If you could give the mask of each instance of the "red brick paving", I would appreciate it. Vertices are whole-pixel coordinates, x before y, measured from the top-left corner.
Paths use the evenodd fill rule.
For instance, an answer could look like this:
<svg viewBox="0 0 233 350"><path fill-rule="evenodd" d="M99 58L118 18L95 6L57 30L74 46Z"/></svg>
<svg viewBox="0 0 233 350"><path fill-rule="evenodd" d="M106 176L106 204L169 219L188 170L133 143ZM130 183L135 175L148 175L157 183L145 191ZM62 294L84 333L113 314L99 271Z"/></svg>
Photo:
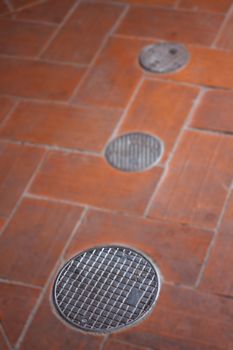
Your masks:
<svg viewBox="0 0 233 350"><path fill-rule="evenodd" d="M31 142L37 144L45 144L64 147L81 149L93 151L101 151L112 133L121 115L120 111L99 108L95 109L91 108L74 107L67 104L62 105L60 104L42 103L30 102L21 102L17 109L13 113L8 121L0 131L1 136L6 139ZM33 114L33 120L31 117Z"/></svg>
<svg viewBox="0 0 233 350"><path fill-rule="evenodd" d="M91 3L84 3L79 5L73 14L60 31L47 49L43 56L45 59L53 59L59 61L65 61L74 62L82 64L87 64L91 62L106 34L113 26L121 14L124 8L123 6L119 6L101 3L97 4ZM86 45L87 41L89 45Z"/></svg>
<svg viewBox="0 0 233 350"><path fill-rule="evenodd" d="M118 34L133 36L152 37L155 39L160 39L174 41L180 41L191 44L211 45L217 33L224 18L224 15L205 13L197 13L191 12L156 9L145 7L132 7L125 17L117 31Z"/></svg>
<svg viewBox="0 0 233 350"><path fill-rule="evenodd" d="M233 91L217 90L210 90L205 93L197 109L194 114L192 121L190 123L192 127L197 128L216 131L229 133L233 132L232 118L233 102Z"/></svg>
<svg viewBox="0 0 233 350"><path fill-rule="evenodd" d="M25 9L15 14L15 18L25 20L32 20L40 22L40 21L44 21L53 23L57 24L61 22L67 13L75 2L75 0L65 0L67 1L59 0L47 0L49 1L39 3L35 6L28 7Z"/></svg>
<svg viewBox="0 0 233 350"><path fill-rule="evenodd" d="M11 344L14 345L22 331L24 325L40 293L39 289L13 284L0 282L0 299L1 321L4 329Z"/></svg>
<svg viewBox="0 0 233 350"><path fill-rule="evenodd" d="M6 19L2 18L0 21L0 31L5 34L0 36L0 54L14 55L28 57L36 57L40 52L41 48L47 41L50 37L54 31L54 27L49 25L34 23L30 23L14 20Z"/></svg>
<svg viewBox="0 0 233 350"><path fill-rule="evenodd" d="M8 113L12 108L14 105L14 99L13 99L9 97L4 96L0 96L0 103L1 107L0 114L0 122L2 122Z"/></svg>
<svg viewBox="0 0 233 350"><path fill-rule="evenodd" d="M0 39L0 277L0 348L4 350L11 344L13 350L162 350L231 350L233 346L233 319L232 236L233 198L231 193L233 176L232 102L233 92L232 0L116 0L112 1L84 0L79 3L75 0L59 1L9 0L10 7L0 0L0 27L4 33ZM114 334L109 337L84 334L62 322L52 307L51 288L57 268L68 258L84 249L100 244L126 244L149 255L158 265L164 280L156 308L147 319L135 327ZM160 165L141 173L123 173L110 167L103 158L103 150L113 135L139 130L157 135L164 141L165 152ZM145 73L138 63L138 55L143 46L158 40L173 40L186 44L190 53L189 63L177 72L166 74Z"/></svg>
<svg viewBox="0 0 233 350"><path fill-rule="evenodd" d="M61 253L63 248L70 236L82 212L82 208L63 204L29 199L25 199L21 204L8 226L0 238L0 273L1 277L36 285L43 286ZM13 249L16 244L17 249Z"/></svg>
<svg viewBox="0 0 233 350"><path fill-rule="evenodd" d="M1 154L0 165L0 216L7 217L11 212L14 208L18 200L21 196L25 189L41 159L44 152L40 149L31 147L17 145L4 143L0 143L0 150Z"/></svg>
<svg viewBox="0 0 233 350"><path fill-rule="evenodd" d="M228 11L231 5L232 1L230 0L220 0L222 1L216 0L180 0L179 3L178 8L185 9L187 9L197 11L210 11L215 12L224 13Z"/></svg>

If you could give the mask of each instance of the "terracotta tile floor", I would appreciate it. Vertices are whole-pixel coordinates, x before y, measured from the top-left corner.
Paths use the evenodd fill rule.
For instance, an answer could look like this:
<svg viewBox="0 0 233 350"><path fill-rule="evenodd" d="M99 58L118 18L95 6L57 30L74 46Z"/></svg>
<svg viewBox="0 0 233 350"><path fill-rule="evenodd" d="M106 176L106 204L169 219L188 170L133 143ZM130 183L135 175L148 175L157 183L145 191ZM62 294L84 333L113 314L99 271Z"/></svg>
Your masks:
<svg viewBox="0 0 233 350"><path fill-rule="evenodd" d="M233 0L6 0L0 0L0 251L0 350L233 350L233 195L232 191L233 175ZM88 335L68 326L57 317L51 302L51 290L56 273L68 258L89 247L115 243L130 246L148 254L159 266L163 280L160 298L156 307L147 319L135 327L107 336ZM165 147L164 156L156 167L142 173L126 173L115 170L106 163L103 154L108 141L115 136L130 131L142 131L157 135L163 140ZM166 74L153 74L143 71L138 64L138 54L143 46L159 41L176 41L186 44L191 56L188 64L177 72Z"/></svg>

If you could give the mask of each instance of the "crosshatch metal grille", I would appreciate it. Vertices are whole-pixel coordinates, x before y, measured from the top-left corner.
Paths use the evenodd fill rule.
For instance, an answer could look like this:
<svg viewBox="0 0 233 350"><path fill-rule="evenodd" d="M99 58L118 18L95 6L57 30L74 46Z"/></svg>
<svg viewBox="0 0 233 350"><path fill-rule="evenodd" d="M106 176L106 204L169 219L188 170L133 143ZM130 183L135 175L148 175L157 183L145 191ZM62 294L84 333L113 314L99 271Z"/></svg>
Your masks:
<svg viewBox="0 0 233 350"><path fill-rule="evenodd" d="M160 286L158 273L153 265L141 254L131 249L123 247L107 246L108 247L93 248L78 255L69 261L60 271L54 285L53 296L55 305L60 314L64 319L78 328L86 331L104 333L113 331L131 324L146 316L155 303L158 295Z"/></svg>
<svg viewBox="0 0 233 350"><path fill-rule="evenodd" d="M160 139L154 136L145 133L137 132L122 135L112 140L108 145L105 152L105 156L107 161L114 167L120 170L129 172L142 171L152 166L156 165L159 161L162 155L163 149L163 145Z"/></svg>

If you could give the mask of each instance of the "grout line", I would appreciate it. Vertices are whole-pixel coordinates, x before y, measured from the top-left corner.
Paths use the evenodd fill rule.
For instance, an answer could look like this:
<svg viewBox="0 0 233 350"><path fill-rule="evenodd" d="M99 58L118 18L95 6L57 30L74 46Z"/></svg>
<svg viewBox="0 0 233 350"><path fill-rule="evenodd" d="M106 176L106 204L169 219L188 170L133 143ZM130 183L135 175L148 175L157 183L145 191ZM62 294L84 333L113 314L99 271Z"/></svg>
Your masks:
<svg viewBox="0 0 233 350"><path fill-rule="evenodd" d="M5 116L0 124L0 129L5 126L5 125L11 117L13 113L14 113L18 106L20 102L19 100L15 100L13 104L13 105Z"/></svg>
<svg viewBox="0 0 233 350"><path fill-rule="evenodd" d="M202 88L197 95L192 107L191 107L190 111L187 116L186 120L181 128L173 147L168 157L165 168L162 175L161 176L159 182L158 182L152 195L144 212L144 217L148 216L153 203L154 203L155 198L160 188L168 173L170 166L170 164L183 136L186 130L186 126L189 125L190 121L191 121L193 116L199 105L206 90L205 88Z"/></svg>
<svg viewBox="0 0 233 350"><path fill-rule="evenodd" d="M25 187L23 192L18 200L15 205L13 210L12 210L10 214L3 225L0 231L0 237L4 231L8 226L11 221L11 220L17 211L22 201L23 201L24 195L28 190L34 180L34 179L39 171L46 156L47 156L47 152L45 152L42 156L40 161L39 162L27 184Z"/></svg>
<svg viewBox="0 0 233 350"><path fill-rule="evenodd" d="M12 350L12 347L9 340L5 330L0 320L0 334L2 334L2 336L5 341L5 343L6 343L9 350Z"/></svg>
<svg viewBox="0 0 233 350"><path fill-rule="evenodd" d="M19 55L21 56L14 54L10 54L0 53L0 58L4 58L17 60L20 61L31 61L39 63L46 63L52 65L68 66L72 66L78 68L86 68L90 67L86 64L81 64L69 61L60 61L42 58L38 60L38 57L34 56L36 55L30 56L25 56ZM18 96L17 96L15 97L20 97Z"/></svg>
<svg viewBox="0 0 233 350"><path fill-rule="evenodd" d="M100 345L99 350L104 350L105 349L105 345L107 342L110 336L110 334L106 334L108 335L105 335L103 340Z"/></svg>
<svg viewBox="0 0 233 350"><path fill-rule="evenodd" d="M57 27L43 47L38 56L40 59L45 52L48 48L52 42L57 36L64 25L70 18L76 9L77 9L81 2L80 0L77 0L69 10L63 19L58 25Z"/></svg>
<svg viewBox="0 0 233 350"><path fill-rule="evenodd" d="M52 152L61 152L71 154L78 154L91 156L100 158L103 156L99 153L94 151L82 150L83 149L65 147L52 145L47 144L33 143L34 142L16 140L1 138L1 135L0 138L0 142L10 144L16 145L27 146L46 150Z"/></svg>
<svg viewBox="0 0 233 350"><path fill-rule="evenodd" d="M86 71L83 75L73 92L71 96L68 101L70 103L72 103L72 101L75 97L75 96L82 85L84 81L85 81L91 70L94 66L98 59L100 54L106 45L109 39L112 35L116 28L121 22L125 16L129 8L130 7L126 5L119 17L116 21L115 23L103 40L99 48L96 52Z"/></svg>
<svg viewBox="0 0 233 350"><path fill-rule="evenodd" d="M13 5L12 5L10 0L3 0L3 1L7 7L10 12L13 12L14 8L13 9Z"/></svg>
<svg viewBox="0 0 233 350"><path fill-rule="evenodd" d="M193 126L187 126L186 130L198 132L211 135L215 135L227 137L231 137L233 136L233 132L229 131L217 130L213 130L201 128Z"/></svg>
<svg viewBox="0 0 233 350"><path fill-rule="evenodd" d="M211 48L214 48L219 50L221 51L224 49L220 49L216 46L218 41L220 38L222 34L225 29L225 27L228 22L228 21L233 13L233 4L229 9L225 16L225 18L222 23L217 33L215 38L212 43Z"/></svg>
<svg viewBox="0 0 233 350"><path fill-rule="evenodd" d="M22 282L20 281L10 280L2 278L0 278L0 283L4 283L8 284L17 285L24 287L32 288L33 289L37 289L41 290L43 288L40 286L31 284Z"/></svg>
<svg viewBox="0 0 233 350"><path fill-rule="evenodd" d="M153 37L149 36L145 36L133 35L119 33L115 33L111 36L113 37L120 38L128 40L138 40L152 42L165 43L169 43L172 41L164 38ZM188 47L188 48L201 49L207 49L211 51L218 51L227 53L232 53L232 49L222 48L216 47L218 48L207 45L194 43L184 43L186 42L182 43ZM147 73L150 74L152 73Z"/></svg>
<svg viewBox="0 0 233 350"><path fill-rule="evenodd" d="M175 4L174 5L173 9L178 10L182 9L181 10L183 9L178 7L181 5L179 4L181 4L181 0L177 0Z"/></svg>
<svg viewBox="0 0 233 350"><path fill-rule="evenodd" d="M228 205L231 195L232 194L231 187L233 183L233 180L230 186L229 186L227 195L226 196L225 201L220 214L219 217L212 239L207 250L207 252L202 265L198 276L196 281L195 286L197 289L199 286L201 281L208 264L209 258L210 256L218 236L218 233L220 229L222 221Z"/></svg>
<svg viewBox="0 0 233 350"><path fill-rule="evenodd" d="M40 20L42 21L39 20L36 20L24 18L19 18L15 17L15 15L16 14L12 14L13 18L12 17L12 22L16 22L32 24L44 26L54 27L54 30L58 25L59 24L52 22Z"/></svg>
<svg viewBox="0 0 233 350"><path fill-rule="evenodd" d="M37 200L51 201L52 202L66 204L74 206L82 207L86 207L91 210L97 212L99 212L117 216L118 215L126 217L133 219L144 220L146 220L152 223L158 223L167 225L174 224L178 226L182 225L184 223L180 222L176 221L167 219L165 222L163 219L146 217L146 218L142 215L137 213L133 213L117 210L98 207L85 203L81 203L78 201L69 200L65 199L50 197L49 197L45 195L40 195L28 192L24 195L25 198L29 198ZM188 227L189 227L207 232L209 232L213 233L214 230L208 227L205 227L194 224L185 223Z"/></svg>
<svg viewBox="0 0 233 350"><path fill-rule="evenodd" d="M70 235L54 267L47 280L47 281L42 289L41 293L36 302L33 309L26 322L16 344L15 349L19 349L23 341L28 330L31 325L36 314L40 306L54 275L59 267L68 247L69 247L70 244L75 234L79 227L82 223L88 211L88 208L84 208L80 218L79 218Z"/></svg>
<svg viewBox="0 0 233 350"><path fill-rule="evenodd" d="M137 96L144 81L144 79L145 78L141 77L138 82L130 98L126 108L124 110L112 133L108 139L105 146L102 151L102 155L104 156L106 145L107 147L108 143L116 137L127 115L135 100L136 96Z"/></svg>
<svg viewBox="0 0 233 350"><path fill-rule="evenodd" d="M36 0L35 1L31 3L26 5L19 8L18 9L13 7L13 11L15 12L19 12L29 8L33 7L42 3L44 3L47 1L45 0L40 0L36 1ZM9 0L10 2L12 1L10 0Z"/></svg>
<svg viewBox="0 0 233 350"><path fill-rule="evenodd" d="M56 100L46 99L42 99L30 97L21 97L5 94L0 94L1 97L14 98L18 101L18 98L20 103L24 102L28 103L47 104L58 106L60 105L66 107L71 107L77 109L84 109L93 110L91 109L98 110L106 110L117 111L121 112L124 110L123 108L107 106L97 106L85 104L77 103L73 104L66 101Z"/></svg>

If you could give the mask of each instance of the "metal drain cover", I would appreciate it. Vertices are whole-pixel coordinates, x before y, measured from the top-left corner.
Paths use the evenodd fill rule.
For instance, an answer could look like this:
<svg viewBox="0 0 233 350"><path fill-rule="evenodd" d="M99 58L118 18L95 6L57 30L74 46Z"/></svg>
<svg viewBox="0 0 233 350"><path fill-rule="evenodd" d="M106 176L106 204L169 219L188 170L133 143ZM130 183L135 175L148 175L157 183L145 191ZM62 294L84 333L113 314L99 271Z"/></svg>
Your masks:
<svg viewBox="0 0 233 350"><path fill-rule="evenodd" d="M186 65L189 59L189 55L188 51L184 45L175 43L160 43L144 47L139 57L139 61L142 67L146 70L152 72L161 73L165 73L175 71L180 68Z"/></svg>
<svg viewBox="0 0 233 350"><path fill-rule="evenodd" d="M105 154L106 160L114 167L120 170L125 171L131 172L142 171L147 169L155 165L160 161L163 151L163 143L159 138L145 133L136 132L134 133L125 134L116 138L109 143L106 149Z"/></svg>
<svg viewBox="0 0 233 350"><path fill-rule="evenodd" d="M94 248L81 253L73 258L62 268L57 277L54 285L53 294L53 299L56 307L60 315L69 323L80 329L91 332L103 333L112 332L116 330L132 324L145 317L153 307L157 299L159 293L160 287L159 275L154 266L150 263L148 259L139 253L129 248L116 246L105 246L107 247Z"/></svg>

